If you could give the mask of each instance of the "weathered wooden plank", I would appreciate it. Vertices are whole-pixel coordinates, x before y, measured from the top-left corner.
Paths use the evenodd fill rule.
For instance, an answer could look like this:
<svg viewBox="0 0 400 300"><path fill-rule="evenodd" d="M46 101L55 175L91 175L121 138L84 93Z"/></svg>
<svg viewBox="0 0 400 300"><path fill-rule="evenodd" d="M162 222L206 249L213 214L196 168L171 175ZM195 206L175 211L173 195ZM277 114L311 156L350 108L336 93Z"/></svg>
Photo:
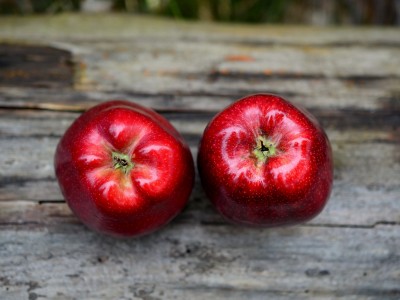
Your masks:
<svg viewBox="0 0 400 300"><path fill-rule="evenodd" d="M398 284L399 276L399 258L398 251L400 233L397 226L379 225L372 229L358 228L330 228L301 226L269 230L262 230L225 225L190 226L184 222L175 221L165 228L149 236L131 240L117 240L99 235L74 222L65 222L61 214L55 221L33 229L27 224L1 224L0 267L2 271L0 279L0 291L7 299L38 298L42 295L54 299L137 299L203 299L209 296L220 299L263 299L267 298L288 299L307 299L311 298L326 299L338 298L349 299L398 299L400 292Z"/></svg>
<svg viewBox="0 0 400 300"><path fill-rule="evenodd" d="M358 185L341 180L336 180L334 184L334 189L327 206L321 214L310 223L317 224L339 226L372 226L379 223L400 223L399 186L385 187L381 186L383 183L373 183L368 186ZM21 204L15 201L21 199L36 203L51 201L62 202L63 198L59 190L54 178L46 178L37 180L16 178L2 178L1 195L0 202L10 203L16 206ZM187 218L192 219L196 223L219 223L223 222L215 213L205 196L198 177L189 203L188 210L183 213Z"/></svg>
<svg viewBox="0 0 400 300"><path fill-rule="evenodd" d="M389 143L400 142L400 137L397 130L400 125L400 110L395 109L369 110L364 110L348 109L344 110L322 109L309 109L312 112L325 128L336 130L335 139L345 142L353 139L354 131L359 131L356 141L363 142L376 139ZM54 111L39 109L4 109L0 108L0 138L7 138L30 137L60 137L71 123L79 116L81 112ZM213 118L217 111L167 111L161 110L160 113L165 117L184 134L188 137L191 136L195 139L199 139L207 123Z"/></svg>
<svg viewBox="0 0 400 300"><path fill-rule="evenodd" d="M400 72L397 67L400 63L400 49L393 49L383 48L372 51L366 47L336 48L332 47L322 51L308 48L288 47L242 48L232 45L209 44L205 43L194 45L185 41L176 43L164 42L125 43L79 44L87 53L76 53L76 59L85 65L77 84L83 87L87 86L102 89L121 89L138 88L147 81L142 77L164 77L164 81L154 82L152 88L168 83L168 79L175 77L188 79L195 78L209 79L214 81L222 77L256 79L264 81L275 78L288 79L299 78L314 79L325 78L352 79L358 78L371 79L399 78ZM231 57L245 57L248 59L236 61Z"/></svg>
<svg viewBox="0 0 400 300"><path fill-rule="evenodd" d="M260 26L205 23L201 22L177 22L173 20L116 14L75 15L71 14L61 14L63 15L45 16L3 17L0 21L0 35L7 39L41 40L45 37L52 40L66 41L71 40L77 41L82 40L94 42L107 40L111 43L117 40L128 40L137 39L141 42L153 39L175 42L177 40L200 43L209 42L224 44L238 44L259 46L284 44L289 45L314 45L347 47L351 45L363 45L375 47L392 47L396 48L400 45L399 28L350 28L346 27L338 28L325 28L298 26L276 26L266 25Z"/></svg>
<svg viewBox="0 0 400 300"><path fill-rule="evenodd" d="M250 36L258 36L267 43L262 48L255 43L245 46L235 43L216 43L214 39L190 39L187 34L200 34L208 28L215 29L211 32L222 39L232 36L244 38L249 36L217 25L203 27L192 24L182 24L179 31L174 23L158 22L147 28L147 19L124 19L132 29L132 36L126 36L123 31L118 31L112 43L107 39L109 31L99 30L89 35L89 31L99 26L98 20L88 17L83 19L79 31L60 31L58 37L50 33L60 27L36 29L31 35L25 26L16 25L8 31L0 31L0 36L7 37L13 31L15 37L30 39L36 36L48 35L49 44L74 53L75 69L75 84L82 92L68 91L1 89L0 105L51 106L64 100L71 104L86 105L90 102L112 98L138 98L154 108L171 108L220 109L245 94L260 92L272 92L286 95L294 101L309 107L344 107L352 106L373 109L379 108L398 99L399 83L400 47L388 47L384 40L396 43L398 30L382 30L378 36L376 30L339 29L328 31L306 28L291 31L277 27L250 27L243 31L254 31ZM323 35L330 39L335 36L341 38L329 46L310 45L310 38L315 41L324 41ZM355 42L361 35L365 38L363 43L349 44L345 47L347 37L352 35ZM48 22L70 22L75 16L50 18ZM20 19L22 25L25 21L35 29L37 19ZM103 38L94 42L89 38L103 34ZM300 45L286 42L290 38L299 40ZM117 20L112 17L104 17L106 23ZM8 19L3 28L13 24L13 19ZM371 51L370 43L381 46ZM277 37L283 44L270 41ZM66 34L62 43L56 41ZM296 36L304 30L304 35ZM320 33L320 39L315 38Z"/></svg>
<svg viewBox="0 0 400 300"><path fill-rule="evenodd" d="M95 45L91 44L81 45L88 52L82 54L77 52L75 57L79 62L75 85L82 90L111 91L134 92L139 93L162 94L169 91L173 94L189 90L185 103L190 104L195 102L197 106L201 103L206 108L208 103L204 94L211 90L217 99L226 99L223 94L238 95L263 91L268 92L283 93L306 105L322 103L334 105L354 104L358 102L355 98L366 95L366 99L359 104L370 107L393 94L397 94L400 81L399 65L400 49L383 49L373 52L368 48L360 48L340 49L330 48L317 56L313 51L296 48L274 48L253 49L210 44L193 45L183 42L178 44L164 43L160 45L149 44ZM365 86L384 80L385 89L370 89ZM248 57L250 61L231 61L230 56L235 55ZM195 101L196 89L203 101ZM361 85L355 92L354 85Z"/></svg>
<svg viewBox="0 0 400 300"><path fill-rule="evenodd" d="M374 109L391 108L398 105L400 79L390 79L370 81L362 81L331 79L318 79L308 80L299 78L287 80L274 79L268 80L261 78L249 80L244 76L236 79L221 77L216 81L212 82L207 79L189 79L169 78L153 75L148 77L144 76L139 79L135 80L135 86L131 85L125 89L119 88L113 88L109 90L99 90L79 91L67 89L32 89L28 88L20 89L9 87L0 87L0 107L32 107L62 110L81 110L97 103L111 99L130 99L160 110L220 110L245 95L257 93L270 93L279 94L296 103L311 108L342 108Z"/></svg>
<svg viewBox="0 0 400 300"><path fill-rule="evenodd" d="M203 299L207 298L220 299L399 299L400 195L398 176L400 172L400 101L400 40L399 29L377 28L319 28L198 24L118 15L90 16L61 15L45 17L0 18L0 42L31 44L41 51L50 45L73 54L74 87L55 89L53 84L44 84L41 88L0 86L0 257L0 294L2 299ZM198 177L188 206L169 226L149 236L131 240L115 240L89 231L74 217L63 200L55 181L52 160L57 141L79 112L97 103L114 98L130 99L161 111L186 138L195 157L199 139L206 124L215 113L242 96L259 92L278 93L311 110L326 128L334 149L335 177L333 193L325 210L314 221L295 227L268 230L238 227L226 223L215 211L205 196Z"/></svg>
<svg viewBox="0 0 400 300"><path fill-rule="evenodd" d="M362 122L368 122L357 129L352 120L344 130L337 126L338 121L346 124L352 117L340 117L332 123L329 119L321 119L327 126L327 131L333 146L335 161L335 184L330 203L324 211L313 223L318 224L330 224L371 226L380 222L400 222L400 203L396 200L400 199L400 190L398 175L400 171L398 121L385 127L380 124L370 127L368 118ZM60 137L78 113L26 110L0 110L0 142L2 146L0 177L0 199L4 201L27 200L36 202L41 201L61 201L62 197L55 181L52 161L56 145ZM198 141L209 119L200 113L195 115L175 114L164 114L189 142L194 157L196 157ZM201 223L220 222L204 197L198 177L192 197L193 206L185 213L188 218L193 218L194 222Z"/></svg>

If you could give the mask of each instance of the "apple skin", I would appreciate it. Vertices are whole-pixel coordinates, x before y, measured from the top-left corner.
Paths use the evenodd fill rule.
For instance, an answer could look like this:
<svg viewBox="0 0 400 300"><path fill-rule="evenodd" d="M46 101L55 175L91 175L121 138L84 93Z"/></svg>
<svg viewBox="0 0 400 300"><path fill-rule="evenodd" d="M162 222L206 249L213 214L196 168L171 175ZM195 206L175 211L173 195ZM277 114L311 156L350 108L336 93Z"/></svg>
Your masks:
<svg viewBox="0 0 400 300"><path fill-rule="evenodd" d="M205 129L198 152L198 167L202 184L206 193L216 208L227 220L244 225L268 227L298 224L310 220L322 211L330 195L333 178L332 150L327 136L317 121L309 112L295 106L279 96L268 94L257 94L240 99L215 116Z"/></svg>
<svg viewBox="0 0 400 300"><path fill-rule="evenodd" d="M100 104L83 113L69 128L59 142L55 155L55 172L63 195L74 214L88 227L99 232L114 236L125 237L137 236L149 233L165 225L181 211L187 202L194 184L194 166L191 152L181 136L167 120L152 110L131 102L116 100Z"/></svg>

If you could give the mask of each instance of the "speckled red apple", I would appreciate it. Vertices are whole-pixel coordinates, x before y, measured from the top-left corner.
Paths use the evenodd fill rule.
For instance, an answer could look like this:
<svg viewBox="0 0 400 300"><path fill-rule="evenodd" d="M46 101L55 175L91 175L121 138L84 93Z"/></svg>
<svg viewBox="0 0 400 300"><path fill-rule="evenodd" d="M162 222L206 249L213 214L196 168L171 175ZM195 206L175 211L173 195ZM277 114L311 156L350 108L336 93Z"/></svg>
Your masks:
<svg viewBox="0 0 400 300"><path fill-rule="evenodd" d="M263 226L291 225L309 220L317 215L324 207L332 190L333 170L331 146L325 133L314 117L306 111L295 106L279 96L267 94L259 94L246 97L236 102L218 114L208 125L201 140L198 158L198 167L204 189L218 211L227 219L240 224Z"/></svg>
<svg viewBox="0 0 400 300"><path fill-rule="evenodd" d="M55 165L56 175L62 192L68 204L77 217L90 228L110 235L127 237L145 234L155 230L166 224L181 211L188 199L194 183L194 169L193 160L189 149L180 135L167 120L152 110L127 101L110 101L94 107L80 116L65 133L58 145L55 157Z"/></svg>

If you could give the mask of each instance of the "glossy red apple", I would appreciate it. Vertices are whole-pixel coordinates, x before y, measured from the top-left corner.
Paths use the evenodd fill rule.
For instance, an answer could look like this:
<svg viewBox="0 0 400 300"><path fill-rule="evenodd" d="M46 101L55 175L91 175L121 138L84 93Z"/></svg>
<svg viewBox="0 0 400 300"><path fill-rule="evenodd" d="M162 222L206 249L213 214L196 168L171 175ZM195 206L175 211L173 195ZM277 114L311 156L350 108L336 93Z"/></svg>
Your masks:
<svg viewBox="0 0 400 300"><path fill-rule="evenodd" d="M205 130L200 145L198 156L198 166L202 183L207 195L220 213L229 220L240 224L267 226L291 225L309 220L317 215L324 207L330 194L333 176L332 152L328 138L321 127L312 115L278 96L266 94L259 94L246 97L234 103L214 117Z"/></svg>
<svg viewBox="0 0 400 300"><path fill-rule="evenodd" d="M135 236L148 233L166 224L183 209L190 195L194 181L194 166L190 150L180 135L167 120L152 110L127 101L111 101L93 107L78 118L65 133L58 145L55 156L55 165L56 175L62 192L68 204L77 217L89 227L100 232L116 236Z"/></svg>

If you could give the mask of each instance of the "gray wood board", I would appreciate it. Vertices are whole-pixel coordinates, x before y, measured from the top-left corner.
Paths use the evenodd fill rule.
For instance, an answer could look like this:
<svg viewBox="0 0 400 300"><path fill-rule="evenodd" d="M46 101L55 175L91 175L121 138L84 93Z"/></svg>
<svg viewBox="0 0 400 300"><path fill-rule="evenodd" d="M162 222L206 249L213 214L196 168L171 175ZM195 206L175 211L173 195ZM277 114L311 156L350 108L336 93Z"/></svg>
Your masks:
<svg viewBox="0 0 400 300"><path fill-rule="evenodd" d="M6 59L10 64L0 82L0 269L0 299L206 299L400 299L400 293L400 104L400 30L388 28L326 28L200 24L121 15L67 15L0 19L0 43L22 52L20 58ZM260 92L278 93L313 112L326 129L334 150L335 178L332 196L325 210L311 222L294 227L275 229L244 228L226 223L215 211L205 196L198 177L190 201L182 213L165 228L151 235L131 240L117 240L89 231L72 214L63 200L54 177L53 157L56 144L67 127L82 111L93 105L109 99L124 98L152 107L164 115L184 136L196 158L198 141L208 121L220 110L242 96ZM46 80L52 69L61 64L64 74L71 74L72 78ZM46 59L46 52L56 56L57 48L67 60ZM23 70L31 72L22 86L18 76L25 76ZM29 68L19 69L16 62L30 62ZM30 48L34 53L28 56L23 46Z"/></svg>

